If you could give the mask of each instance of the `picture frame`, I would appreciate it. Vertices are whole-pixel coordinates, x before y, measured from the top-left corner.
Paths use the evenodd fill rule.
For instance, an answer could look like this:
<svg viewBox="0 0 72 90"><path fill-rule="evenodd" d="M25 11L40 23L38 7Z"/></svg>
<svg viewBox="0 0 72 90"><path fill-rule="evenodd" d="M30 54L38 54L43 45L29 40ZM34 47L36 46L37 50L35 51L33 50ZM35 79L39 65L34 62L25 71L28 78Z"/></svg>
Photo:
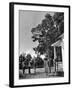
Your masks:
<svg viewBox="0 0 72 90"><path fill-rule="evenodd" d="M61 5L45 4L28 3L13 2L10 2L9 5L9 86L12 87L23 87L36 86L40 86L55 85L70 84L70 6L68 5ZM34 54L32 51L27 48L25 48L25 44L30 46L29 38L27 39L26 39L30 34L27 33L30 31L26 31L30 28L32 29L32 28L36 27L36 25L41 23L40 20L41 22L43 18L42 17L47 13L51 15L52 18L53 16L56 12L60 14L61 15L63 15L62 20L63 23L61 36L58 37L57 41L54 41L55 42L51 44L52 47L59 46L61 42L59 43L58 39L62 40L64 36L64 55L60 57L64 58L63 59L63 68L61 65L61 69L62 67L64 71L59 73L63 73L61 77L54 75L60 72L55 72L55 74L48 74L49 75L45 77L46 73L45 75L46 72L40 73L41 70L37 66L36 69L40 70L40 71L35 74L36 73L30 74L26 74L24 70L24 75L21 68L20 67L20 61L18 60L22 60L19 55L23 52L23 50L27 49L30 51L26 51L26 59L29 52L31 55ZM53 53L54 58L53 61L54 59L56 64L58 62L55 60L59 60L60 56L58 56L62 54L57 54L60 53L58 48L57 47L58 50L55 56L55 52L55 51L54 50ZM27 68L26 66L26 69L30 68L29 67L29 63ZM20 77L20 73L22 73L22 77ZM47 58L44 58L43 58L43 60L45 59L46 62ZM35 68L33 67L30 69L32 70ZM57 25L54 25L54 29L56 26ZM25 43L24 38L23 40L24 37L26 41ZM26 42L29 42L28 45ZM55 35L54 32L53 35ZM25 37L24 35L25 32ZM37 55L40 53L36 54ZM41 74L36 74L39 73ZM32 78L35 77L37 78ZM41 17L42 19L40 19ZM28 36L26 36L27 34ZM24 43L22 43L23 41ZM38 79L37 77L38 75ZM58 20L58 17L57 18ZM27 30L24 30L25 29ZM31 47L32 49L32 46ZM52 62L51 63L52 65ZM41 64L42 66L42 63ZM51 78L48 78L49 77Z"/></svg>

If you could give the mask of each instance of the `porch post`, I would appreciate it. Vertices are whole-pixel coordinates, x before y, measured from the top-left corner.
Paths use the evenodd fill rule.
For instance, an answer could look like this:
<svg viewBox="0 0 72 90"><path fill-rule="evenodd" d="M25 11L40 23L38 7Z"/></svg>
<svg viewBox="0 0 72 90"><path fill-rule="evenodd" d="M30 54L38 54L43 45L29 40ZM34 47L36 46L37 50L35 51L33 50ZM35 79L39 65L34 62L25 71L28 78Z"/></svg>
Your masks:
<svg viewBox="0 0 72 90"><path fill-rule="evenodd" d="M55 73L56 71L56 60L55 62L56 58L56 47L54 45L54 57L55 69Z"/></svg>
<svg viewBox="0 0 72 90"><path fill-rule="evenodd" d="M56 59L56 47L54 45L54 59Z"/></svg>
<svg viewBox="0 0 72 90"><path fill-rule="evenodd" d="M62 42L62 48L61 46L62 51L61 49L62 53L62 66L64 70L64 42Z"/></svg>

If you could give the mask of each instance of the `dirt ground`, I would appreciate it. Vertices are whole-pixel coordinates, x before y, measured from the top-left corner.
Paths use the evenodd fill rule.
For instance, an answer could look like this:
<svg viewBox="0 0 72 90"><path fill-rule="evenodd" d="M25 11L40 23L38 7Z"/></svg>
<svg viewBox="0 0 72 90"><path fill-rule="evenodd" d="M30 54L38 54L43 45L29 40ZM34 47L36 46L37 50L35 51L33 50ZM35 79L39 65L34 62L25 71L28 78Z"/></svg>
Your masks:
<svg viewBox="0 0 72 90"><path fill-rule="evenodd" d="M31 73L29 75L28 70L29 69L26 69L24 75L22 70L19 70L19 78L21 79L25 79L38 78L45 78L52 77L50 78L55 77L60 77L55 75L57 74L54 72L54 68L53 67L51 71L52 71L50 74L48 69L48 73L45 73L45 68L38 68L37 67L36 72L35 74L34 69L31 69Z"/></svg>

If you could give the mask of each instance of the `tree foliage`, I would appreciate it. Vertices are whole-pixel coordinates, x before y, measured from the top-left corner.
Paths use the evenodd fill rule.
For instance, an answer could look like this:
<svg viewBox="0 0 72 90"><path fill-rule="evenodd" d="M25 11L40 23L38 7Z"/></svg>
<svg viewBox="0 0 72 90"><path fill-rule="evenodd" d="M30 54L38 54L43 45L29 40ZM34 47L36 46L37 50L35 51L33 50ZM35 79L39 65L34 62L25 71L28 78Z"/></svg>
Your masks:
<svg viewBox="0 0 72 90"><path fill-rule="evenodd" d="M19 60L19 68L22 69L22 62L25 62L26 60L26 59L25 55L21 54L20 53Z"/></svg>
<svg viewBox="0 0 72 90"><path fill-rule="evenodd" d="M36 59L36 63L35 61L36 67L40 68L44 66L44 62L40 56L37 56Z"/></svg>
<svg viewBox="0 0 72 90"><path fill-rule="evenodd" d="M64 32L64 13L60 12L55 12L53 16L51 16L51 15L47 13L45 16L45 17L42 21L40 25L39 23L36 27L32 28L31 33L32 31L33 37L32 35L33 42L38 41L39 45L38 43L38 46L33 48L34 51L39 53L42 54L48 54L49 56L49 52L50 48L48 48L52 45L51 44L55 42L56 38Z"/></svg>

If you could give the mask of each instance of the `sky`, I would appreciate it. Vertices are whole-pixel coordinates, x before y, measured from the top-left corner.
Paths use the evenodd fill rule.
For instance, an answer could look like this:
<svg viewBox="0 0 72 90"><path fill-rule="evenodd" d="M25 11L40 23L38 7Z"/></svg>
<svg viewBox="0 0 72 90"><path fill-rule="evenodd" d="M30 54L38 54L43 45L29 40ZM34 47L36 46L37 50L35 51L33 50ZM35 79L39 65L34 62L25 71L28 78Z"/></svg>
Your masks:
<svg viewBox="0 0 72 90"><path fill-rule="evenodd" d="M22 53L30 53L32 56L36 54L35 53L33 50L33 47L36 47L38 44L38 42L33 42L31 37L32 37L31 29L35 27L39 24L40 24L42 20L43 20L45 15L48 13L51 13L49 14L53 15L53 12L41 11L32 11L28 10L30 11L26 10L19 10L19 51L20 55Z"/></svg>

